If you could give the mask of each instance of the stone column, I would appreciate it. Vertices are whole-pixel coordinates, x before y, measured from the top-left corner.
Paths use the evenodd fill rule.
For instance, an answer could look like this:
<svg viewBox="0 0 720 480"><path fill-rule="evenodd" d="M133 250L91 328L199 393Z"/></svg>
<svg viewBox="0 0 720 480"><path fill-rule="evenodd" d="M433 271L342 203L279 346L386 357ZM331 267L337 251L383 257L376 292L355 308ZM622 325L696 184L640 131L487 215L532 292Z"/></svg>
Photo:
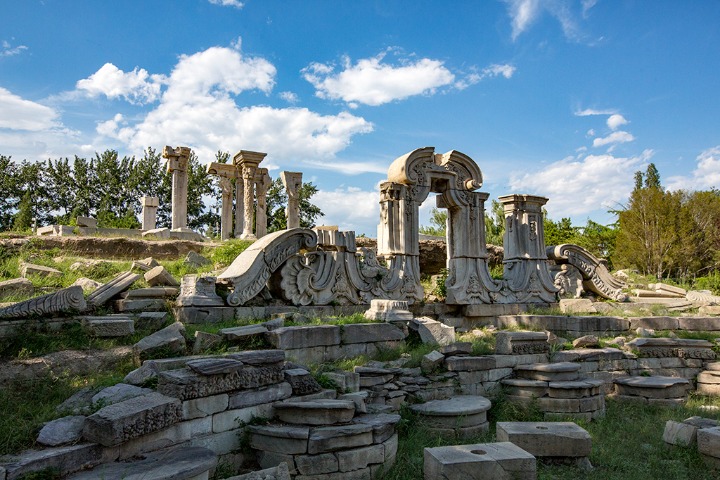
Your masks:
<svg viewBox="0 0 720 480"><path fill-rule="evenodd" d="M286 190L288 198L288 202L285 210L287 222L287 229L296 228L300 227L300 209L299 204L300 200L299 195L302 182L302 172L290 172L284 171L280 173L280 177Z"/></svg>
<svg viewBox="0 0 720 480"><path fill-rule="evenodd" d="M244 183L241 177L241 173L238 168L238 177L236 181L235 204L235 224L234 235L236 238L240 238L243 232L244 226Z"/></svg>
<svg viewBox="0 0 720 480"><path fill-rule="evenodd" d="M190 153L190 147L179 147L173 148L169 146L165 146L163 150L162 156L167 159L167 171L173 173L172 182L172 203L171 207L172 217L172 230L178 229L187 228L187 204L188 182L188 175L187 171Z"/></svg>
<svg viewBox="0 0 720 480"><path fill-rule="evenodd" d="M222 192L221 217L221 239L225 240L230 238L232 229L232 199L233 193L232 184L232 180L237 179L238 175L237 167L235 165L213 162L207 166L207 173L219 176L220 187Z"/></svg>
<svg viewBox="0 0 720 480"><path fill-rule="evenodd" d="M551 303L557 301L556 294L559 288L555 287L548 266L549 262L545 248L544 239L544 230L542 206L549 200L544 197L520 194L515 194L498 197L503 207L505 218L505 232L503 241L504 253L504 277L510 290L516 295L516 303Z"/></svg>
<svg viewBox="0 0 720 480"><path fill-rule="evenodd" d="M142 230L151 230L156 228L156 224L157 210L159 206L159 197L153 197L143 196L140 200L142 207Z"/></svg>
<svg viewBox="0 0 720 480"><path fill-rule="evenodd" d="M256 170L256 177L255 184L257 201L256 214L256 225L255 234L257 238L261 238L267 234L267 192L271 184L271 178L268 173L268 169L264 168L260 168Z"/></svg>
<svg viewBox="0 0 720 480"><path fill-rule="evenodd" d="M259 164L267 154L265 153L241 150L234 157L233 162L240 172L243 181L244 205L244 214L243 231L239 238L253 240L257 238L253 232L254 208L254 197L255 175Z"/></svg>

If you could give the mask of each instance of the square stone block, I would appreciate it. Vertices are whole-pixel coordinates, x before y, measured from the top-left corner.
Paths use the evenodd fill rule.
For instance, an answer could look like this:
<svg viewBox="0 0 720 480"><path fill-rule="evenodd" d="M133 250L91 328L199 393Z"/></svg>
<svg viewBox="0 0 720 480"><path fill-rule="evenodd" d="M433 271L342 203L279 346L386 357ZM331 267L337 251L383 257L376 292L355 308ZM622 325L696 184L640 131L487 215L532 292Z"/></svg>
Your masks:
<svg viewBox="0 0 720 480"><path fill-rule="evenodd" d="M590 434L585 430L572 422L497 422L496 439L502 442L511 442L526 451L537 457L586 457L590 455L592 445Z"/></svg>
<svg viewBox="0 0 720 480"><path fill-rule="evenodd" d="M534 456L510 442L462 445L430 448L424 448L424 480L434 480L438 479L455 480L492 479L497 480L533 480L537 478L536 467L536 460Z"/></svg>

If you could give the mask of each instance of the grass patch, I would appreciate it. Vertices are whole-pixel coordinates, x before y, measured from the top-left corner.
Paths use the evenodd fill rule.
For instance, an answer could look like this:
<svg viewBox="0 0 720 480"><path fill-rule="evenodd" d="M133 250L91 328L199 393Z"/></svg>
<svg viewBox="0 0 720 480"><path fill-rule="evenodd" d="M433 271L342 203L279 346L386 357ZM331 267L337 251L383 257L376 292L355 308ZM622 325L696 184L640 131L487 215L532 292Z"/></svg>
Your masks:
<svg viewBox="0 0 720 480"><path fill-rule="evenodd" d="M204 251L204 255L209 257L215 265L216 268L224 268L230 265L235 259L239 255L251 245L253 245L251 241L235 239L231 239L223 242L222 245Z"/></svg>

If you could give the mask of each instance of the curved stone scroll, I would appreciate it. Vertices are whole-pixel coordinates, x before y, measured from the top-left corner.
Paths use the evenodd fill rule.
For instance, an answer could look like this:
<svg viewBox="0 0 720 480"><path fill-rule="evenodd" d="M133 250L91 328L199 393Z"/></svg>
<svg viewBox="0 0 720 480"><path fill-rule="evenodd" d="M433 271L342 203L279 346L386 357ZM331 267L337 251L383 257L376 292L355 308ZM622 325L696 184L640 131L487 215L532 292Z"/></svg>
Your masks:
<svg viewBox="0 0 720 480"><path fill-rule="evenodd" d="M82 311L86 309L86 303L81 286L73 286L54 293L34 298L0 309L0 318L18 318L34 316L39 316L64 312Z"/></svg>
<svg viewBox="0 0 720 480"><path fill-rule="evenodd" d="M260 239L239 255L225 271L218 276L218 280L232 284L234 288L233 292L227 297L227 303L231 306L237 306L243 304L258 294L266 284L272 273L291 257L302 250L315 248L317 244L317 234L310 229L298 228L275 232Z"/></svg>
<svg viewBox="0 0 720 480"><path fill-rule="evenodd" d="M622 282L614 277L600 261L588 251L582 247L572 244L564 244L556 246L549 246L546 250L548 258L555 261L558 264L569 264L574 266L580 271L583 278L583 287L591 291L604 298L619 301L623 301L627 300L627 295L622 291L626 285Z"/></svg>

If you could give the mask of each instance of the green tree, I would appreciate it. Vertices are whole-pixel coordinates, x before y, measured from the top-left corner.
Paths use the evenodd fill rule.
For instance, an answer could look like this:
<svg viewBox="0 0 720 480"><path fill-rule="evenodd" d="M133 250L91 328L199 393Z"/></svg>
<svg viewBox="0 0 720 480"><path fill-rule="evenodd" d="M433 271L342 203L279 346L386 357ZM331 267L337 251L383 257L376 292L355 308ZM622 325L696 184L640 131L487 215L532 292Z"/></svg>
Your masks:
<svg viewBox="0 0 720 480"><path fill-rule="evenodd" d="M432 208L430 214L430 226L419 226L419 233L426 235L444 237L446 236L448 214L447 210L441 210L437 208Z"/></svg>
<svg viewBox="0 0 720 480"><path fill-rule="evenodd" d="M25 191L21 200L18 206L18 210L14 217L13 229L17 231L24 232L31 230L33 225L33 200L30 191Z"/></svg>
<svg viewBox="0 0 720 480"><path fill-rule="evenodd" d="M571 218L563 218L559 221L555 222L548 218L547 212L544 212L544 222L543 220L545 245L548 246L558 245L568 243L577 243L577 229L572 226Z"/></svg>
<svg viewBox="0 0 720 480"><path fill-rule="evenodd" d="M12 228L14 221L14 214L19 202L18 168L9 156L0 155L0 230L8 230Z"/></svg>
<svg viewBox="0 0 720 480"><path fill-rule="evenodd" d="M617 225L605 226L588 219L586 225L578 230L578 235L576 236L575 243L589 251L598 258L604 258L610 261L614 255L617 233Z"/></svg>
<svg viewBox="0 0 720 480"><path fill-rule="evenodd" d="M285 213L285 209L288 201L286 191L281 179L278 176L271 184L267 193L268 232L270 232L287 229L287 219ZM311 202L311 198L318 192L317 188L312 182L302 183L299 193L300 226L304 228L313 228L316 224L316 220L324 214L320 208Z"/></svg>
<svg viewBox="0 0 720 480"><path fill-rule="evenodd" d="M486 209L485 216L485 225L486 243L487 243L497 246L502 246L505 229L505 219L503 207L497 200L492 200L490 214Z"/></svg>

